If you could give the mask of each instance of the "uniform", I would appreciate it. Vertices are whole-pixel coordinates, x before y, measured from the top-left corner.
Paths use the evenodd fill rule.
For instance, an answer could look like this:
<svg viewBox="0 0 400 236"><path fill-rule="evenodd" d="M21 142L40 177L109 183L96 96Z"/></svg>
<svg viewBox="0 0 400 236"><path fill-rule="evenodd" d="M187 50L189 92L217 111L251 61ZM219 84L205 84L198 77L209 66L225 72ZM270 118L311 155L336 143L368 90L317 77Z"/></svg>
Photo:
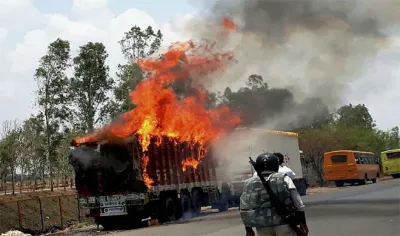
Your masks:
<svg viewBox="0 0 400 236"><path fill-rule="evenodd" d="M286 166L281 165L279 168L278 174L279 173L283 173L287 175L293 179L295 176L295 172L292 172L294 171L290 168Z"/></svg>
<svg viewBox="0 0 400 236"><path fill-rule="evenodd" d="M243 222L246 227L255 227L259 236L275 235L278 236L294 236L296 235L292 229L283 221L274 207L273 207L267 192L258 176L254 176L246 180L244 189L240 199L240 212ZM266 181L270 180L270 187L282 203L284 203L289 208L296 210L301 210L304 206L293 182L290 177L283 173L272 173L267 177L268 173L265 173Z"/></svg>

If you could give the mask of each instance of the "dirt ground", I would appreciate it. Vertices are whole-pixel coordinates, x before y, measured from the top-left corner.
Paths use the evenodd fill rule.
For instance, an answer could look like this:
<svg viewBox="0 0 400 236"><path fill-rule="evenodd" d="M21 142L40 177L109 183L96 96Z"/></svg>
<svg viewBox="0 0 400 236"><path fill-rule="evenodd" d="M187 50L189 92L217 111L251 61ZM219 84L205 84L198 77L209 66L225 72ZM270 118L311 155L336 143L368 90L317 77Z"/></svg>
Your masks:
<svg viewBox="0 0 400 236"><path fill-rule="evenodd" d="M78 223L80 218L82 223L87 220L84 211L79 211L75 192L70 190L68 191L58 190L60 191L49 192L49 191L30 193L24 193L13 196L12 195L0 196L0 233L3 233L13 229L21 230L28 233L35 234L42 232L48 232L55 231L61 228L60 205L59 200L61 200L61 204L63 220L63 226L66 227ZM17 201L19 201L21 213L19 218ZM20 218L22 228L20 227L19 222ZM41 203L42 208L39 207Z"/></svg>

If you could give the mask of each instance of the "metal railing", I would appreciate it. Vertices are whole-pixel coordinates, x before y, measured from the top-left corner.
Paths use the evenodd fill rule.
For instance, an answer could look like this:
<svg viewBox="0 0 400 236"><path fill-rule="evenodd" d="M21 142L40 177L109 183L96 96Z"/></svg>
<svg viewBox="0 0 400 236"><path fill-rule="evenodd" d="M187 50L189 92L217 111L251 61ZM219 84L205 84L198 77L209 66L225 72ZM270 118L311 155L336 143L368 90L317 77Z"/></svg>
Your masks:
<svg viewBox="0 0 400 236"><path fill-rule="evenodd" d="M0 195L18 194L23 193L38 192L43 191L47 191L51 189L50 181L46 179L45 181L25 181L23 182L19 181L15 181L14 186L13 186L12 182L9 181L5 183L1 183L0 186ZM53 189L62 189L66 190L75 188L75 185L73 180L70 176L67 181L63 181L59 179L55 179L53 182Z"/></svg>

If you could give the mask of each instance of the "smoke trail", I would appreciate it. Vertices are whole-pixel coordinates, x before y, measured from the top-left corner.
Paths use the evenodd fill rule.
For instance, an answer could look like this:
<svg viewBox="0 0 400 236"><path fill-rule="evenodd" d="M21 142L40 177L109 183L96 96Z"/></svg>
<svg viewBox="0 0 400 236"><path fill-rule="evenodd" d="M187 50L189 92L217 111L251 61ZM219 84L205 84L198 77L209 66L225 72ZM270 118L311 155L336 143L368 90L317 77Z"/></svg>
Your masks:
<svg viewBox="0 0 400 236"><path fill-rule="evenodd" d="M227 37L219 37L219 43L221 47L234 49L238 62L221 78L212 81L213 85L221 89L228 84L242 84L249 74L261 74L271 86L285 87L291 90L298 101L308 98L320 97L329 107L335 107L341 104L341 97L348 84L358 79L366 64L371 61L378 52L389 45L389 36L385 34L386 30L400 22L400 2L392 0L383 1L369 0L356 1L300 0L253 0L241 1L223 0L205 4L205 8L212 8L206 11L206 20L202 22L197 21L188 25L196 30L194 34L199 38L214 38L220 35L213 23L224 16L228 16L237 21L242 31Z"/></svg>
<svg viewBox="0 0 400 236"><path fill-rule="evenodd" d="M360 82L361 75L381 50L387 48L391 42L391 37L387 32L400 21L400 1L392 0L381 1L371 0L338 1L326 0L221 0L217 1L206 1L203 5L203 20L196 19L187 24L187 30L191 31L195 38L214 40L217 38L217 46L221 49L232 49L238 62L230 67L223 75L204 81L205 85L215 90L223 91L226 86L236 89L243 84L250 74L260 74L270 87L287 88L292 92L296 103L302 103L308 99L314 101L299 109L294 109L288 104L280 114L272 114L275 118L263 123L261 127L272 128L279 127L285 129L285 125L294 124L298 126L304 125L305 121L296 119L301 114L308 114L308 122L320 114L327 107L319 106L317 100L321 100L330 110L343 104L343 98L348 91L351 83ZM226 15L238 23L238 31L228 36L222 33L220 28L216 27L218 21ZM233 160L238 160L243 157L233 151L229 152L226 146L222 145L221 150L216 150L224 155L228 155ZM233 143L246 145L250 140L232 140ZM377 88L366 85L373 91ZM271 98L271 103L278 103ZM379 86L386 86L382 82ZM365 91L356 91L364 94Z"/></svg>

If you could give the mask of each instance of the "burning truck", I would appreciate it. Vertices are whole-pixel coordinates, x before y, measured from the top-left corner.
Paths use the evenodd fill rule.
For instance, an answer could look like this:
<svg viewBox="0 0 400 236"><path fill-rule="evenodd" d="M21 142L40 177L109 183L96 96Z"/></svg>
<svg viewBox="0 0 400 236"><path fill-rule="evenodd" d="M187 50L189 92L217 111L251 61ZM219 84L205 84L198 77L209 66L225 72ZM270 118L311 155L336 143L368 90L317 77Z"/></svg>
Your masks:
<svg viewBox="0 0 400 236"><path fill-rule="evenodd" d="M84 137L78 137L73 140L74 149L70 152L70 161L75 171L77 189L81 206L89 209L88 217L92 217L105 228L140 225L143 218L156 218L162 222L175 220L184 215L199 214L201 206L213 206L221 211L228 210L227 195L230 189L226 185L218 187L215 170L215 159L211 158L213 150L210 144L236 128L241 122L239 117L230 111L228 107L222 105L207 110L208 92L199 85L191 85L189 93L184 96L178 96L173 88L174 83L207 77L224 70L228 63L234 59L231 52L215 53L211 45L190 42L173 44L161 57L140 59L136 62L147 76L130 94L131 99L136 108L122 114L120 118L95 132ZM231 26L225 30L231 30Z"/></svg>
<svg viewBox="0 0 400 236"><path fill-rule="evenodd" d="M160 222L173 221L185 216L194 216L199 214L202 206L211 206L225 212L229 206L229 188L218 188L215 169L215 160L211 156L211 150L205 154L199 149L200 145L193 145L189 143L178 143L168 138L152 138L145 154L136 135L117 143L84 144L71 151L70 159L75 171L76 185L79 196L79 202L83 208L89 208L88 217L94 217L97 222L107 229L132 225L140 225L142 220L146 218L158 219ZM201 162L197 161L202 155L206 155ZM142 159L143 155L148 155L148 159ZM194 158L186 159L187 155ZM151 179L151 185L146 185Z"/></svg>

